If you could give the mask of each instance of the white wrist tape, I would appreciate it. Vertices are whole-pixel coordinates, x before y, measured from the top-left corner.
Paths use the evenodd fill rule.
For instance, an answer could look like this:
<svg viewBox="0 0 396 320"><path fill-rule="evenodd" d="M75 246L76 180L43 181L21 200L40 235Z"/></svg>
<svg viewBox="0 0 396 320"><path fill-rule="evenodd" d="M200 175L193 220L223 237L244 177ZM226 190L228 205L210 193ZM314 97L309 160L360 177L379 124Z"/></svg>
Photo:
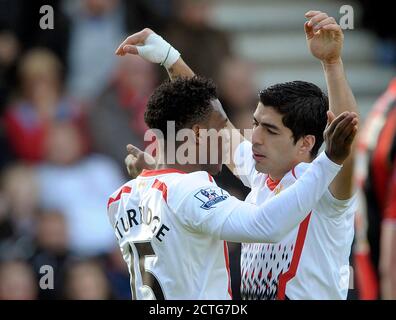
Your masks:
<svg viewBox="0 0 396 320"><path fill-rule="evenodd" d="M168 69L179 59L180 55L181 54L166 41L160 36L154 33L149 35L145 42L145 44L141 46L137 46L138 54L145 59L149 61L154 63L158 63Z"/></svg>

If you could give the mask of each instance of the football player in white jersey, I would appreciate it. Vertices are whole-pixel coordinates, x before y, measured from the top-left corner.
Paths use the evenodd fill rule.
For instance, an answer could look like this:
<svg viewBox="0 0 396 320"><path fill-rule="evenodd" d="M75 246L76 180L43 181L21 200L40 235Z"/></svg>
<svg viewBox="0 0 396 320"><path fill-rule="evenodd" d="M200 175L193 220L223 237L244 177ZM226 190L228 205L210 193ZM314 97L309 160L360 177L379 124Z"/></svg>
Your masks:
<svg viewBox="0 0 396 320"><path fill-rule="evenodd" d="M264 204L259 206L238 200L217 186L210 174L217 174L221 169L221 156L215 164L208 164L195 161L185 164L179 163L177 157L175 164L168 164L169 146L175 137L168 136L163 128L168 121L175 120L176 131L181 128L191 128L195 135L194 139L183 142L188 151L194 150L198 153L203 144L205 152L215 152L211 144L201 138L199 128L221 130L227 123L213 83L203 78L194 77L189 79L181 78L163 84L156 89L149 100L144 120L150 128L161 129L165 136L165 147L161 151L166 163L153 170L144 170L140 176L124 185L111 196L108 203L108 213L125 260L129 267L133 299L231 299L230 279L226 241L253 243L259 241L278 242L301 222L307 216L308 212L322 197L331 182L341 169L341 165L350 152L351 144L356 132L356 118L349 113L342 114L330 123L325 134L327 142L326 148L294 185Z"/></svg>
<svg viewBox="0 0 396 320"><path fill-rule="evenodd" d="M262 240L257 243L243 244L241 262L242 275L241 290L244 299L346 299L349 281L349 255L353 237L354 198L352 194L352 173L353 155L346 160L343 168L317 203L309 209L309 214L302 223L287 234L276 244L267 244ZM325 127L327 104L326 98L316 86L305 82L293 82L273 86L260 92L260 101L254 115L253 145L246 141L240 144L233 152L235 161L230 167L236 166L236 170L244 184L252 189L246 201L257 205L265 203L294 184L305 170L311 166L310 162L314 159L322 142L321 133ZM346 111L357 112L357 106L344 74L341 58L343 35L341 28L334 19L319 11L309 11L305 16L310 20L304 23L308 46L312 54L322 62L327 82L331 110L336 114ZM151 36L151 30L145 30L137 36L141 38L138 46L133 37L126 40L120 47L118 53L123 54L127 53L138 54L152 62L153 51L157 53L161 52L159 42L164 40ZM171 76L193 74L180 57L168 70ZM147 46L147 42L150 38L154 41ZM170 46L164 46L170 50L175 50Z"/></svg>

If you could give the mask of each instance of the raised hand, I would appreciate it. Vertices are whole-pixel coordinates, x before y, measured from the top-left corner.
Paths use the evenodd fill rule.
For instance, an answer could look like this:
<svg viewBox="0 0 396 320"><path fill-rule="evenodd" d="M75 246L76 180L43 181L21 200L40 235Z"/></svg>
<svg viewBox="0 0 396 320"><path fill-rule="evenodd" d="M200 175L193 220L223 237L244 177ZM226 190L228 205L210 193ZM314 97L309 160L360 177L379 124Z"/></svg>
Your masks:
<svg viewBox="0 0 396 320"><path fill-rule="evenodd" d="M156 163L154 158L149 154L142 151L138 148L128 143L127 148L128 154L125 159L125 164L127 168L128 173L132 179L137 177L145 169L155 169Z"/></svg>
<svg viewBox="0 0 396 320"><path fill-rule="evenodd" d="M338 164L342 164L347 158L351 152L352 144L357 132L358 128L358 117L356 113L350 112L344 112L336 118L332 112L329 110L327 114L328 118L328 122L326 128L324 132L324 139L326 143L326 149L325 151L328 157L334 162Z"/></svg>
<svg viewBox="0 0 396 320"><path fill-rule="evenodd" d="M158 63L165 66L168 70L179 58L181 54L161 37L149 28L146 28L128 37L120 44L115 53L120 56L124 56L127 54L139 55L146 60L153 63Z"/></svg>
<svg viewBox="0 0 396 320"><path fill-rule="evenodd" d="M304 25L307 42L308 47L312 54L314 56L324 63L331 64L339 61L341 57L341 53L343 45L344 37L343 32L341 28L333 17L329 17L326 13L319 11L309 11L304 15L308 20Z"/></svg>

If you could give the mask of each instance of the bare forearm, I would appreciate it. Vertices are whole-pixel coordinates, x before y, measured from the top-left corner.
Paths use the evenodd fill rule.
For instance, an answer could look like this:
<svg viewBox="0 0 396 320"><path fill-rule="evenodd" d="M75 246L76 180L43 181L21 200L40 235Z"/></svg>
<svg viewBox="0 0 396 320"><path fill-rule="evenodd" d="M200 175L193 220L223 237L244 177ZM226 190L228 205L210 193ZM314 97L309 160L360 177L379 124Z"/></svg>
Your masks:
<svg viewBox="0 0 396 320"><path fill-rule="evenodd" d="M182 77L191 78L195 75L191 68L185 63L181 57L167 70L170 79L172 80L176 78L177 77Z"/></svg>
<svg viewBox="0 0 396 320"><path fill-rule="evenodd" d="M322 63L325 74L329 98L329 103L330 109L336 116L340 114L345 111L358 112L357 104L354 96L346 78L342 60L340 58L337 62L331 63Z"/></svg>
<svg viewBox="0 0 396 320"><path fill-rule="evenodd" d="M345 111L354 112L358 114L358 109L356 101L345 75L342 59L340 59L335 62L329 63L322 62L326 80L329 99L329 108L336 116ZM331 184L329 188L332 194L338 199L347 199L351 197L353 193L353 175L354 153L352 149L351 155L345 160L343 168Z"/></svg>

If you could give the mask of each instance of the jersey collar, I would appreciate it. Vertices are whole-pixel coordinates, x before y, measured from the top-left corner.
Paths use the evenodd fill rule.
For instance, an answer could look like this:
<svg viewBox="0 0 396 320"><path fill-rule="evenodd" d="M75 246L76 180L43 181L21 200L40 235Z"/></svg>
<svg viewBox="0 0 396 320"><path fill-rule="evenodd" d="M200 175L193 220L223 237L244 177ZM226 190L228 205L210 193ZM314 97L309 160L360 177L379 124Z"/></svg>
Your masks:
<svg viewBox="0 0 396 320"><path fill-rule="evenodd" d="M149 177L159 175L174 173L186 174L186 172L180 170L174 169L164 169L152 170L148 170L144 169L140 175L142 177Z"/></svg>

